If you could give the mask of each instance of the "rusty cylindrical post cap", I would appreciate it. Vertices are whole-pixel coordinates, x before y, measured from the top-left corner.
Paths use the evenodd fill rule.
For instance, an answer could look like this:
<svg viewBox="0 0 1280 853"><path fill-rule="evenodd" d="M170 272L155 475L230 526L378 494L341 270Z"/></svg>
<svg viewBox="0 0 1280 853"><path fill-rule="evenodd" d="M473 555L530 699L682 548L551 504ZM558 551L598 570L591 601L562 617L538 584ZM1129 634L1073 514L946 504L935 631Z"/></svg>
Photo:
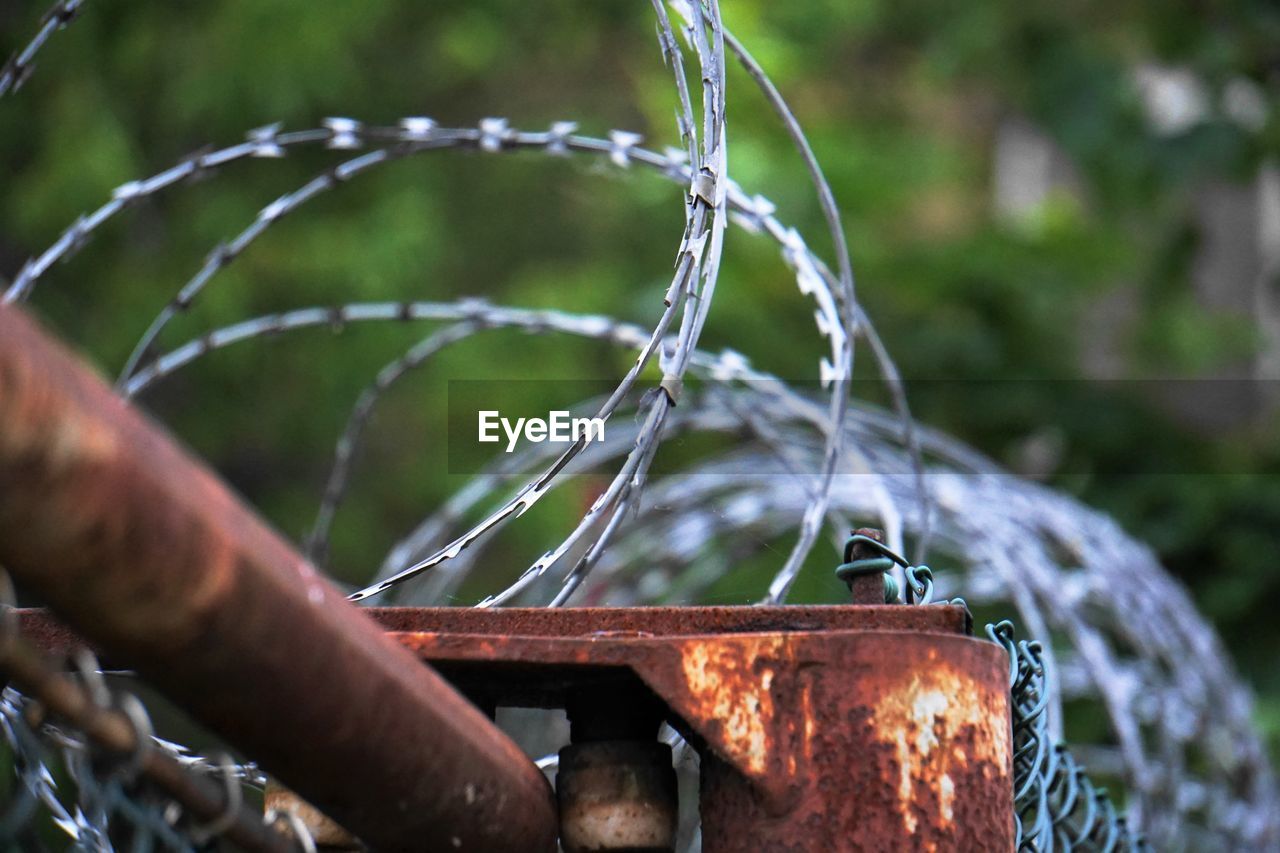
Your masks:
<svg viewBox="0 0 1280 853"><path fill-rule="evenodd" d="M556 784L560 813L560 840L565 853L596 853L600 851L630 851L634 853L670 853L675 843L678 803L676 778L670 745L657 741L615 740L573 744L561 749Z"/></svg>

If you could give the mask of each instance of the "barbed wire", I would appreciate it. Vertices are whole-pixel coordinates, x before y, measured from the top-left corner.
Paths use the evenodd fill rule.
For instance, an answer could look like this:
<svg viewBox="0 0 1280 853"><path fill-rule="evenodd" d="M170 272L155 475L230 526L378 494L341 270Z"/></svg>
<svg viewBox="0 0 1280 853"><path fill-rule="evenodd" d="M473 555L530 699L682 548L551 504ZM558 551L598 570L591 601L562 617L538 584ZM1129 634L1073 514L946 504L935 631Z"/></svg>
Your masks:
<svg viewBox="0 0 1280 853"><path fill-rule="evenodd" d="M831 274L805 245L796 230L785 227L773 216L774 206L761 196L749 197L731 181L726 190L729 209L735 214L734 221L748 230L767 233L782 248L784 260L796 271L798 285L803 293L823 292L832 288ZM621 131L612 132L608 140L508 130L508 138L523 148L558 153L573 150L589 153L609 153L609 163L640 162L675 180L687 180L688 168L673 151L664 155L634 147L625 160L609 147L619 138L637 142L639 136ZM181 348L145 371L126 367L125 392L131 396L146 386L155 370L166 373L183 360L179 356L215 348L223 342L260 334L279 334L298 320L323 319L318 315L297 312L286 318L258 318L256 328L243 324L214 331L192 349ZM266 207L258 220L231 243L235 250L214 253L213 273L240 255L244 245L264 232L267 225L316 195L318 183L313 180L296 193L287 194ZM500 151L513 149L484 144L476 136L481 129L431 129L440 136L435 145L417 150L439 150L445 147L471 145L480 150ZM209 264L186 286L174 304L187 307L212 276ZM332 478L320 511L320 528L325 526L343 489ZM901 395L901 382L887 353L879 352L876 359L887 382ZM819 315L819 327L841 328L830 299L819 300L825 312ZM781 570L771 595L775 602L794 577L790 563ZM339 326L347 321L349 312L337 307L329 310L329 322ZM906 442L913 443L908 410L899 409ZM138 355L152 347L154 333L137 348L129 364L136 365ZM385 319L408 319L414 312L406 306ZM339 457L348 457L352 449L347 446L348 434L340 440ZM157 332L173 315L161 315L149 331ZM314 529L310 541L319 544L323 541L323 530ZM365 168L388 158L361 159ZM829 479L833 470L830 455L823 475ZM826 284L826 290L812 283L816 275ZM850 342L837 337L836 346L841 348ZM833 399L839 399L842 389L832 388ZM569 122L557 122L560 129L574 126ZM842 419L848 403L839 406ZM863 323L870 335L875 328ZM830 489L825 481L820 491ZM912 454L918 460L918 447Z"/></svg>
<svg viewBox="0 0 1280 853"><path fill-rule="evenodd" d="M595 526L599 517L625 511L628 494L639 484L654 454L662 424L677 398L689 347L695 346L711 303L718 274L725 221L725 190L718 177L727 174L724 133L724 52L717 4L712 0L708 16L696 5L689 39L699 63L703 85L703 139L697 162L690 164L692 178L686 204L686 226L678 254L677 270L664 300L665 309L643 351L596 416L606 420L630 391L678 313L682 318L674 350L658 360L663 371L662 393L649 398L648 427L601 499L593 505L560 545L531 564L506 591L481 603L486 606L500 603L549 569ZM317 178L265 209L257 221L230 243L215 248L204 265L150 327L128 361L122 383L170 319L188 309L208 281L279 217L304 200L391 156L385 149L360 156ZM7 299L25 298L40 275L55 261L82 244L88 233L141 194L161 188L196 172L198 161L189 160L151 181L119 188L111 201L88 219L76 222L51 249L25 266L8 291ZM373 596L459 553L484 534L531 507L546 492L546 483L582 450L586 440L572 443L557 461L519 495L445 549L399 574L351 595L354 601ZM333 148L356 148L358 123L348 119L329 119L327 144ZM508 133L505 120L482 121L477 141L481 148L500 147ZM613 157L626 159L626 149L639 139L614 136ZM269 127L253 140L269 146ZM429 133L432 127L415 122L411 128ZM600 535L607 537L614 528L608 524ZM696 133L690 122L681 131Z"/></svg>
<svg viewBox="0 0 1280 853"><path fill-rule="evenodd" d="M55 32L68 26L80 13L84 0L59 0L41 17L38 32L25 47L13 53L0 69L0 98L21 88L34 69L34 57Z"/></svg>
<svg viewBox="0 0 1280 853"><path fill-rule="evenodd" d="M1014 687L1027 750L1022 763L1040 774L1018 803L1029 850L1098 836L1072 805L1094 803L1070 758L1044 745L1059 741L1064 700L1100 701L1115 738L1078 751L1122 778L1131 791L1129 820L1163 848L1262 847L1280 842L1280 802L1266 755L1250 723L1250 701L1214 633L1147 549L1127 537L1111 520L1057 493L1012 477L958 441L913 424L897 369L857 299L839 209L794 113L747 49L724 28L717 4L676 1L680 39L661 2L654 2L660 51L676 83L678 149L649 152L635 133L612 131L603 139L579 135L573 122L556 122L546 132L515 131L504 118L485 118L472 128L442 128L420 116L386 128L337 117L312 130L284 131L282 123L259 127L238 144L193 155L151 177L123 185L19 269L3 301L26 300L53 265L74 255L102 225L147 197L248 158L278 159L302 145L362 151L267 205L247 228L214 249L145 330L120 376L121 393L131 397L210 352L275 332L362 322L421 321L445 323L381 369L357 399L337 444L307 548L322 560L333 518L349 487L353 463L379 398L444 348L486 330L503 328L597 339L639 353L615 393L591 403L595 411L636 415L611 421L607 440L558 454L549 444L526 447L484 469L391 547L373 584L356 597L385 592L409 603L445 601L469 575L491 534L576 473L617 464L611 483L564 540L483 605L538 598L558 606L574 598L627 605L696 597L722 580L740 562L796 537L764 597L781 602L824 527L837 547L852 518L874 520L899 552L909 534L919 555L930 549L955 556L958 568L937 578L937 592L988 606L1012 605L1032 635L1056 641L1028 656L1019 643ZM273 224L317 197L374 168L424 151L460 148L491 154L523 151L600 156L618 168L639 164L687 188L676 268L652 329L611 317L490 305L481 301L352 303L283 312L225 326L158 356L162 331ZM737 352L706 353L697 346L714 294L728 219L777 242L801 292L816 302L818 331L831 347L818 369L826 395L810 395L755 369ZM724 131L725 55L735 57L778 115L806 165L832 240L836 271L832 272L761 196L749 196L729 176ZM648 473L660 440L692 431L740 436L732 449L654 478ZM867 341L896 412L849 402L854 338ZM0 78L0 97L22 81L33 54L63 22L54 16ZM644 367L655 359L664 379L635 405L628 396ZM899 588L927 601L934 580L898 570ZM695 120L684 49L693 51L701 87L701 121ZM79 813L43 802L57 790L28 787L58 820ZM218 766L171 744L196 773ZM556 579L546 571L572 554L575 563ZM233 769L242 782L259 781L255 767ZM481 526L464 523L479 508L486 512ZM684 388L687 371L702 387Z"/></svg>
<svg viewBox="0 0 1280 853"><path fill-rule="evenodd" d="M1204 805L1194 790L1234 789L1222 804L1225 815L1252 801L1252 821L1224 821L1213 830L1257 841L1275 832L1274 819L1258 818L1264 803L1274 800L1265 759L1251 730L1248 696L1221 666L1223 650L1180 591L1161 574L1153 558L1102 517L1038 487L1023 483L947 437L922 429L921 441L932 462L931 484L942 513L942 544L968 560L961 586L970 598L993 603L1010 595L1023 618L1040 637L1067 631L1090 656L1079 663L1069 658L1064 668L1084 671L1070 691L1072 698L1101 695L1114 714L1133 718L1133 652L1124 664L1096 651L1117 642L1106 638L1108 630L1119 635L1123 646L1145 637L1146 647L1138 652L1168 663L1139 675L1161 715L1145 707L1136 725L1121 726L1123 765L1143 769L1148 785L1134 788L1138 804L1165 802L1173 790L1186 813L1156 812L1148 823L1165 822L1185 835L1190 816ZM728 570L723 561L706 568L699 586L691 569L716 539L765 542L791 528L806 494L795 485L795 463L780 469L752 454L657 481L649 495L650 510L635 515L615 549L606 553L598 586L614 592L613 604L643 604L683 574L685 594L694 599ZM738 405L706 404L695 394L677 412L668 436L693 428L729 432L739 427L735 411L770 411L775 452L817 454L810 436L785 426L798 420L811 429L824 422L820 406L731 353L695 355L702 376L749 383ZM573 317L562 312L523 312L473 302L433 316L495 328L509 325L535 333L574 333L628 347L642 346L644 330L600 316ZM881 472L867 478L894 492L902 492L911 471L893 442L901 440L893 419L864 406L856 406L849 444L871 457L862 470ZM546 456L539 446L537 459L502 460L505 476L482 475L448 502L419 535L428 540L466 515L468 507ZM1218 765L1191 772L1164 747L1159 769L1143 742L1169 738L1177 751L1192 749L1201 738L1242 747ZM867 503L875 491L862 481L836 490L836 508L863 517L890 518L894 500ZM410 602L427 603L446 600L478 555L476 551ZM634 434L623 422L584 460L586 468L633 445ZM1095 627L1059 615L1065 604L1091 608ZM641 566L649 579L665 567L680 567L657 582L628 583L626 575ZM1200 722L1191 729L1162 727L1161 714L1174 713ZM1061 538L1072 537L1081 565L1063 564ZM313 309L306 313L320 326L332 315L328 309ZM406 316L404 309L390 303L380 310L383 317ZM409 541L396 546L402 552L430 545ZM1058 687L1050 685L1054 708L1062 708ZM1171 674L1196 672L1205 682ZM1159 626L1186 626L1173 634Z"/></svg>
<svg viewBox="0 0 1280 853"><path fill-rule="evenodd" d="M366 127L352 119L329 119L324 128L284 134L276 126L251 132L250 139L276 155L288 146L323 141L332 147L347 149L359 146L362 140L398 141L401 148L376 150L338 165L264 207L253 223L230 241L219 246L151 324L129 359L120 381L126 394L136 393L138 364L170 320L189 309L207 285L273 224L305 202L380 163L415 153L462 146L485 152L537 149L558 155L571 151L608 155L609 162L624 167L637 161L676 181L697 181L693 171L673 150L661 155L638 147L639 135L623 131L611 131L608 140L572 135L573 122L557 122L546 132L513 131L504 119L485 119L477 128L440 128L428 119L406 118L396 127ZM783 247L784 258L796 273L799 289L819 302L818 329L832 339L832 358L847 361L851 340L845 335L832 288L834 279L794 229L783 226L773 214L774 206L761 196L748 197L733 181L725 181L725 200L739 225L766 233ZM151 178L123 185L114 192L112 200L70 227L56 243L22 269L6 294L9 300L26 299L45 271L86 242L93 231L137 200L160 191L203 169L208 162L223 162L231 156L255 156L243 145L215 151L184 162ZM523 512L514 501L453 544L459 548L443 550L359 595L367 598L452 557L514 513ZM896 369L878 340L873 340L877 363L899 406L904 430L910 440L910 420ZM590 525L591 513L560 548L534 566L516 583L521 586L556 562ZM653 336L616 394L597 416L607 416L634 383L635 377L656 351ZM809 542L784 565L771 596L776 602L794 578L796 554L808 553ZM828 449L823 482L815 497L815 506L829 486L838 458ZM643 449L655 442L663 416L656 416L650 431L641 440ZM533 482L518 504L526 510L541 493ZM678 304L673 300L659 325L665 331ZM673 363L684 345L677 338L672 351L661 356ZM873 336L875 330L860 312L857 328ZM848 389L837 382L831 389L832 401L841 399ZM824 360L820 373L827 382L838 373ZM695 266L682 263L676 278L691 278ZM577 444L567 451L559 466L582 450ZM667 295L680 293L683 286L674 281ZM230 338L247 330L238 327L223 333ZM622 474L615 479L618 493L625 488ZM680 257L691 258L687 240ZM838 405L841 420L848 405Z"/></svg>
<svg viewBox="0 0 1280 853"><path fill-rule="evenodd" d="M213 249L204 265L153 322L129 358L121 379L124 383L170 319L186 311L211 278L234 259L271 224L303 202L374 165L412 152L412 148L443 147L448 144L448 132L437 133L431 119L404 119L399 131L382 129L366 135L360 122L344 118L327 120L324 130L278 135L278 125L250 132L250 143L262 145L257 149L237 146L192 158L146 181L129 183L117 189L111 202L73 224L49 250L23 267L5 298L25 298L43 271L84 244L89 233L132 202L218 164L246 156L281 156L286 145L324 140L331 148L360 148L363 138L393 138L403 143L397 150L375 150L338 166L264 208L257 220L234 239ZM832 358L820 364L823 383L831 385L832 442L839 441L852 371L852 338L843 330L861 328L867 333L910 440L911 421L898 374L865 314L854 308L851 273L833 199L794 117L788 126L812 174L841 255L843 300L831 292L831 276L820 282L808 251L794 258L801 290L820 302L819 333L831 340ZM710 230L691 240L693 216L710 193L722 208L726 193L714 191L714 183L699 188L701 179L716 178L707 158L725 155L722 142L705 150L695 170L692 166L686 232L681 248L682 258L695 246L700 254L686 274L686 281L695 280L708 233L713 257L718 259L723 213ZM799 538L770 591L771 601L781 601L813 544L840 455L837 444L828 447L823 479L801 528ZM704 28L691 26L693 17L702 22L702 8L681 8L691 25L685 29L686 40L693 44L704 71L704 124L723 133L723 43L714 76L706 73L708 47ZM484 534L531 506L542 492L533 481L528 492L455 543L403 574L356 594L366 598L456 555ZM618 473L601 507L594 507L560 546L536 562L512 586L519 587L557 562L594 524L596 516L631 490L623 471ZM482 150L501 151L511 134L504 119L485 119L474 134L460 131ZM788 107L756 63L738 44L737 54L781 116L790 116ZM664 14L660 16L660 46L679 79L684 79L680 53ZM610 136L610 160L622 166L631 162L626 149L639 141L640 136L615 130ZM644 468L666 413L656 413L631 465ZM677 387L684 345L680 338L669 360L679 368L661 384L669 400L651 404L664 410L675 404L670 391ZM698 310L682 324L682 333L699 334L711 301L710 292L696 296ZM693 151L696 138L686 90L679 85L682 108L677 125ZM666 330L682 291L674 280L666 298L667 309L657 327ZM575 127L568 122L558 122L550 130L552 150L563 151L566 146L560 139ZM637 372L653 353L647 350L618 388L630 390ZM717 34L718 8L710 4L712 33ZM576 443L567 450L562 465L582 449ZM923 529L927 531L927 510L921 490ZM617 400L611 400L598 416L607 417ZM796 252L797 232L785 236ZM713 288L717 259L708 278Z"/></svg>

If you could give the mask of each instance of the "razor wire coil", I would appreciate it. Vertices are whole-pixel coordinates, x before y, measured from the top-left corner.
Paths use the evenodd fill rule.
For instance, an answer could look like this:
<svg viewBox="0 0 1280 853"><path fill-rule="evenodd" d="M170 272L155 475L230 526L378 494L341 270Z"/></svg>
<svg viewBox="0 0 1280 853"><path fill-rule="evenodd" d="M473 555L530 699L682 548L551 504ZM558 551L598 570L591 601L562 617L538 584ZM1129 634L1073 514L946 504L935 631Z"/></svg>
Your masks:
<svg viewBox="0 0 1280 853"><path fill-rule="evenodd" d="M333 519L345 497L377 404L408 373L425 369L440 350L473 335L510 329L599 340L638 353L637 365L655 362L663 378L633 423L622 417L607 442L562 456L534 446L490 466L393 544L371 586L354 593L438 604L459 588L493 534L566 480L560 472L619 464L606 495L563 540L482 605L611 595L614 603L654 602L674 580L692 595L729 571L735 559L786 533L800 532L764 599L783 602L806 556L825 530L836 543L855 516L884 526L897 555L911 534L919 563L934 542L959 568L935 580L929 568L902 563L893 597L920 604L961 592L977 603L1013 606L1032 635L1056 640L1054 645L1015 644L1001 622L992 637L1010 652L1014 702L1018 824L1024 849L1125 849L1142 843L1058 743L1064 698L1099 701L1112 725L1112 743L1091 746L1090 764L1126 781L1131 822L1163 847L1280 844L1280 803L1267 758L1250 726L1248 693L1227 667L1217 638L1149 553L1097 514L1032 484L1014 481L977 453L912 421L901 379L857 297L837 205L796 117L764 71L720 20L718 3L672 2L673 17L655 0L659 48L676 84L678 146L658 152L641 147L640 135L616 129L599 138L579 133L574 121L556 121L545 131L518 130L497 116L452 129L420 116L382 127L348 117L330 117L314 128L288 131L281 122L257 127L242 142L192 155L150 177L123 184L100 207L79 218L15 272L3 301L26 301L55 266L86 247L99 228L147 198L249 159L276 160L303 146L321 146L349 157L262 208L248 226L215 247L146 328L120 375L120 391L129 397L219 349L282 333L368 322L442 323L382 370L356 401L336 445L306 549L323 563ZM652 327L614 317L496 305L472 298L446 302L350 303L292 310L236 322L164 351L161 333L278 221L379 166L431 151L592 156L616 168L643 167L684 187L685 227L659 317ZM774 241L800 292L816 306L817 329L830 347L819 366L824 394L806 394L757 369L738 351L707 352L697 345L712 299L723 232L730 223ZM738 186L727 168L723 89L725 56L734 56L766 98L804 159L836 251L830 268L776 215L773 203ZM648 476L659 442L684 433L732 431L748 436L740 449L685 474ZM42 19L36 36L0 70L0 97L13 93L32 71L34 54L78 13L83 2L63 0ZM895 407L891 414L849 399L854 339L869 347ZM1230 753L1204 765L1188 758L1198 739L1231 744ZM216 772L209 760L181 752L195 773ZM125 809L104 792L95 808ZM625 412L613 398L603 398L595 407ZM46 731L12 735L29 746ZM483 509L488 515L479 527L464 521ZM259 778L251 765L235 770L245 780ZM706 387L684 387L686 373ZM571 562L557 578L549 570Z"/></svg>

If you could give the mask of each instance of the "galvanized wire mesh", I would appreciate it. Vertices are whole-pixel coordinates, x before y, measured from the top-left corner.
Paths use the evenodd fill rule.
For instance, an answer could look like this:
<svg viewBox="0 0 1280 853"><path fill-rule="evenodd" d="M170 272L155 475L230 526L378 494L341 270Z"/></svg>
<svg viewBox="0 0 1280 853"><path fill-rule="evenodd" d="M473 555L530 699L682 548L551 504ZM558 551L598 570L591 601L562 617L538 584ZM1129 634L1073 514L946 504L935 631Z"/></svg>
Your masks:
<svg viewBox="0 0 1280 853"><path fill-rule="evenodd" d="M592 409L611 419L606 441L560 450L549 444L528 446L484 470L391 546L375 579L351 597L431 604L451 600L499 531L575 474L616 467L600 497L561 541L480 604L584 602L626 604L696 599L750 557L798 533L760 597L781 603L823 532L836 547L855 522L883 527L893 549L943 555L955 567L937 578L940 595L963 595L976 606L1015 613L1044 647L1013 643L1006 628L993 629L1010 652L1019 727L1019 817L1026 849L1125 846L1127 825L1168 849L1262 848L1280 843L1280 798L1266 756L1252 727L1250 699L1214 633L1150 553L1104 516L1058 493L1012 477L971 449L911 421L901 378L857 298L838 207L795 116L760 66L722 24L718 3L673 2L674 20L655 0L659 48L673 75L679 145L660 152L641 147L639 134L616 130L600 138L580 134L570 120L541 131L517 130L501 117L449 129L421 116L383 127L339 117L302 131L271 123L250 131L243 142L194 155L148 178L126 183L16 271L4 300L28 300L61 260L86 247L100 228L144 199L255 158L278 159L303 146L357 153L266 205L249 225L215 248L149 324L119 376L120 393L134 398L193 362L228 347L283 340L306 329L341 329L367 322L426 324L425 337L382 369L356 399L337 444L306 549L320 565L382 400L449 346L478 335L506 331L596 339L637 353L634 365ZM649 325L610 316L496 305L480 300L354 303L307 307L244 320L164 350L165 330L282 219L379 166L454 148L498 156L544 155L592 158L617 168L646 168L681 187L685 226L678 240L676 272L655 298ZM823 390L810 393L759 370L741 352L700 350L699 338L712 304L725 232L730 222L775 243L828 346L816 373ZM779 217L770 201L739 186L730 175L724 122L726 57L738 60L775 110L808 168L836 253L830 267ZM1076 749L1093 768L1126 783L1128 825L1103 808L1069 755L1059 751L1063 702L1099 704L1112 727L1106 740ZM657 477L649 473L661 441L695 432L737 436L734 449ZM895 405L892 414L849 399L856 341L866 344ZM17 87L40 46L79 9L79 3L63 2L0 76L0 96ZM625 402L651 361L663 375L637 407Z"/></svg>
<svg viewBox="0 0 1280 853"><path fill-rule="evenodd" d="M1096 786L1065 744L1054 742L1048 722L1049 697L1045 660L1040 642L1016 641L1014 625L1006 620L986 627L987 636L1004 646L1010 657L1010 683L1012 696L1016 836L1017 850L1038 851L1067 850L1110 851L1143 850L1148 848L1142 836L1131 832L1125 817L1119 814L1106 789Z"/></svg>
<svg viewBox="0 0 1280 853"><path fill-rule="evenodd" d="M18 783L0 818L0 845L8 849L42 849L45 845L39 840L37 816L40 808L46 811L55 827L65 833L79 849L95 851L114 849L110 840L113 826L118 838L121 824L127 824L132 841L143 849L195 850L196 845L165 818L165 803L140 792L126 793L122 780L97 773L84 743L71 737L56 736L28 723L31 705L11 688L0 694L0 720ZM58 752L72 784L56 784L50 754Z"/></svg>
<svg viewBox="0 0 1280 853"><path fill-rule="evenodd" d="M8 800L0 806L0 849L28 851L48 850L59 834L68 839L68 849L90 853L163 850L189 852L206 849L227 827L194 819L180 804L139 775L137 767L99 749L82 733L57 720L50 720L43 706L9 687L0 692L0 728L6 748L0 754L13 768ZM189 773L216 779L236 794L227 801L237 807L244 799L243 788L260 788L265 781L253 765L238 765L225 758L215 763L161 738L149 736L148 743L181 763ZM306 829L295 816L267 814L263 819L293 838L300 853L316 849ZM146 719L141 704L129 695L113 691L101 698Z"/></svg>

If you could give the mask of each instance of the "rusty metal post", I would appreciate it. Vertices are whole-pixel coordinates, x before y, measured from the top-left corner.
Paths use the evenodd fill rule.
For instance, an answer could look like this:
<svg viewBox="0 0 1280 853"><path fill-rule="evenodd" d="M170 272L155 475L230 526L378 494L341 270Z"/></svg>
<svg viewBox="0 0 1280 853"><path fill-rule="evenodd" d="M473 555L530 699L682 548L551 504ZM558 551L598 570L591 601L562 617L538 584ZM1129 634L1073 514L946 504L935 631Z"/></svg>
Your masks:
<svg viewBox="0 0 1280 853"><path fill-rule="evenodd" d="M208 726L377 850L549 851L555 847L555 806L545 778L505 735L421 661L389 639L220 482L14 307L0 307L0 559L21 585L44 600L116 663L129 665Z"/></svg>

